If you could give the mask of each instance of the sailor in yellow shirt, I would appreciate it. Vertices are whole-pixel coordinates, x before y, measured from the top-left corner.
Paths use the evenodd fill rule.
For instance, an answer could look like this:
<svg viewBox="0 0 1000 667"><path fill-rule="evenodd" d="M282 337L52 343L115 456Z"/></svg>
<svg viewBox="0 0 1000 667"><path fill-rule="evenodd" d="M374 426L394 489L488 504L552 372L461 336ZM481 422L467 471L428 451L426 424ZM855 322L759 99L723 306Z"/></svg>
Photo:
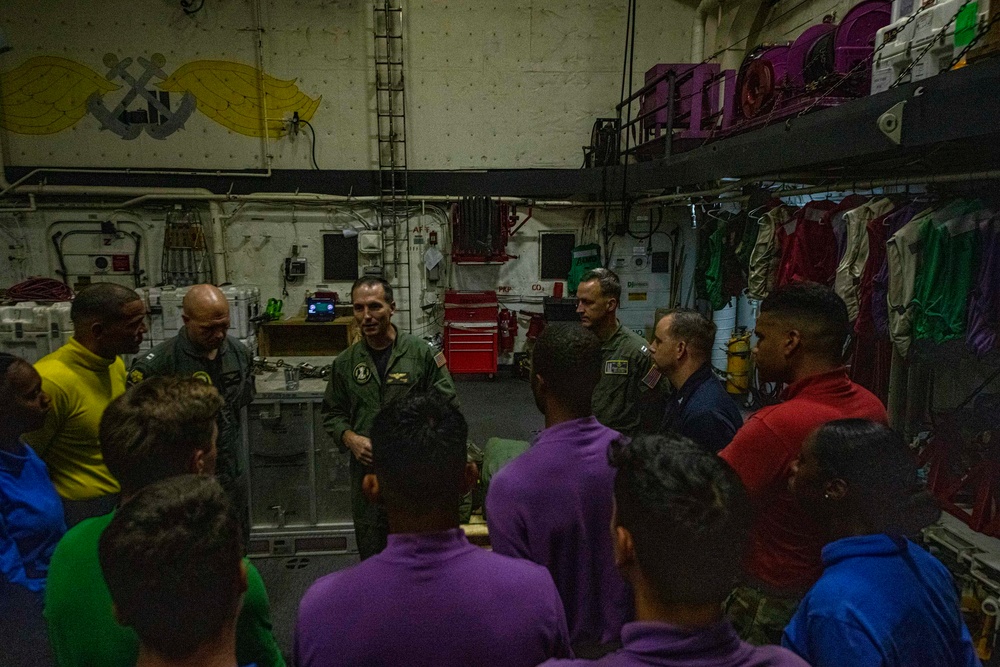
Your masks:
<svg viewBox="0 0 1000 667"><path fill-rule="evenodd" d="M38 361L34 366L42 377L43 389L51 398L51 409L42 428L24 437L46 464L55 487L62 498L68 527L86 518L107 513L115 507L120 486L104 464L98 437L99 423L107 405L125 391L126 369L123 360L117 355L138 353L145 331L145 306L136 292L123 286L110 283L99 283L80 290L70 309L75 333L67 344Z"/></svg>

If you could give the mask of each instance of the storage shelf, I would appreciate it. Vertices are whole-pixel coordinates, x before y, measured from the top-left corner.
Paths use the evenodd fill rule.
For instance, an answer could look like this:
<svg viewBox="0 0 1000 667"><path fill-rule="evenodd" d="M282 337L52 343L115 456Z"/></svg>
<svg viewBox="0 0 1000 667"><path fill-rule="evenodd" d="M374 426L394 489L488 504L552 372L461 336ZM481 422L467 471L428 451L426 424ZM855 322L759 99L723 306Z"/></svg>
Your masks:
<svg viewBox="0 0 1000 667"><path fill-rule="evenodd" d="M358 331L353 317L346 316L337 318L329 322L309 322L300 317L268 322L261 326L259 334L259 348L261 356L268 357L303 356L335 356L346 349L358 338Z"/></svg>
<svg viewBox="0 0 1000 667"><path fill-rule="evenodd" d="M641 190L676 185L688 185L722 179L772 175L778 173L798 173L823 178L862 179L911 176L954 170L966 171L996 167L1000 162L1000 58L993 58L916 83L905 84L891 90L711 143L684 153L629 167L629 189ZM877 128L879 117L903 100L902 142L898 146Z"/></svg>

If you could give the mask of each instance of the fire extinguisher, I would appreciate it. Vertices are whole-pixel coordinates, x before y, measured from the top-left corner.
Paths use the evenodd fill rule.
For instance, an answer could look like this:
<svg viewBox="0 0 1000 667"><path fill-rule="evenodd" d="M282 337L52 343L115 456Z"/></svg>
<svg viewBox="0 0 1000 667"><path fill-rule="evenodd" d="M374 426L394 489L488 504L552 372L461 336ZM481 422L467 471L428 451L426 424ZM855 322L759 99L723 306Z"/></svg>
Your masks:
<svg viewBox="0 0 1000 667"><path fill-rule="evenodd" d="M499 313L498 320L500 343L500 353L512 353L514 349L517 332L517 318L515 312L504 307Z"/></svg>

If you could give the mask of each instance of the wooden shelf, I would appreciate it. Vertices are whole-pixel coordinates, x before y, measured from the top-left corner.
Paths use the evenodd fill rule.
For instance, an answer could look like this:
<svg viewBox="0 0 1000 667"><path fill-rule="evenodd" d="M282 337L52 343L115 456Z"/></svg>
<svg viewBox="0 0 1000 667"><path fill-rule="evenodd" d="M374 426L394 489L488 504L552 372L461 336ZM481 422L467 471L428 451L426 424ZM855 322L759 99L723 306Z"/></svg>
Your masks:
<svg viewBox="0 0 1000 667"><path fill-rule="evenodd" d="M258 344L261 355L267 357L300 356L334 356L344 350L361 337L353 317L346 316L337 318L329 322L307 322L303 317L298 317L264 323L260 328Z"/></svg>

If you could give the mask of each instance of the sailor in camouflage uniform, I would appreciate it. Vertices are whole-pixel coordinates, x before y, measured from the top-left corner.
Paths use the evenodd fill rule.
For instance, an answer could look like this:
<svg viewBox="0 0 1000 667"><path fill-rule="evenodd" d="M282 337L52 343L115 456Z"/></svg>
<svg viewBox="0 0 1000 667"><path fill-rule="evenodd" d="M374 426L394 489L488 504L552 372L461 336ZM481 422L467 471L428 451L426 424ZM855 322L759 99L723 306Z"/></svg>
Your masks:
<svg viewBox="0 0 1000 667"><path fill-rule="evenodd" d="M253 401L256 392L251 352L237 339L228 335L230 313L227 298L220 289L212 285L193 285L184 298L182 315L184 324L177 336L156 346L146 355L136 359L128 375L129 387L150 377L165 376L192 376L216 387L226 403L218 416L218 430L216 475L227 493L240 520L245 546L248 542L250 526L247 472L242 461L242 410Z"/></svg>
<svg viewBox="0 0 1000 667"><path fill-rule="evenodd" d="M376 554L385 549L388 532L387 516L383 507L367 500L362 489L364 477L371 472L372 453L370 431L375 415L385 406L408 393L435 390L457 403L454 384L445 364L445 358L418 337L398 331L391 321L395 308L391 286L382 278L364 277L355 282L351 292L355 319L363 335L362 339L337 356L333 365L324 399L325 429L343 449L351 453L351 497L356 538L361 560Z"/></svg>

